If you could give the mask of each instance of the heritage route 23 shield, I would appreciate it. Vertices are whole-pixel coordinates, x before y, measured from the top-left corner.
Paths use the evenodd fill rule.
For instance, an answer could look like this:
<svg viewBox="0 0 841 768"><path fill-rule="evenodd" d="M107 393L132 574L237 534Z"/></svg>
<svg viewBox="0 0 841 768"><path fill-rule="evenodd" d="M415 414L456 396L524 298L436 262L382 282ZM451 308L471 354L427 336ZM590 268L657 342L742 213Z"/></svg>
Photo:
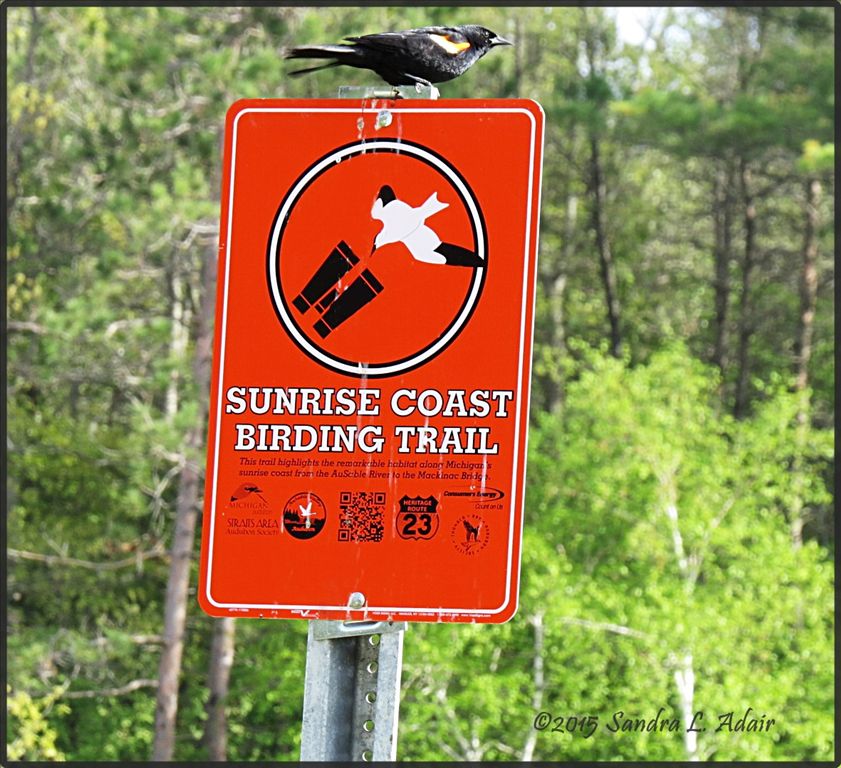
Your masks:
<svg viewBox="0 0 841 768"><path fill-rule="evenodd" d="M211 391L199 601L210 615L316 619L503 622L515 615L518 593L544 115L538 104L527 100L246 100L235 103L227 114L214 358Z"/></svg>

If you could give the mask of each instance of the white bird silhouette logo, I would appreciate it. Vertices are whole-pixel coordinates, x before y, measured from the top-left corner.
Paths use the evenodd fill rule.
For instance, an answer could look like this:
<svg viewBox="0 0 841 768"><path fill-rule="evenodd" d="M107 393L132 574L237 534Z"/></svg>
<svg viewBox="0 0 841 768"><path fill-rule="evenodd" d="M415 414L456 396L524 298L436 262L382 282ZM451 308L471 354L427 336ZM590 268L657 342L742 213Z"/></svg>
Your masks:
<svg viewBox="0 0 841 768"><path fill-rule="evenodd" d="M398 199L390 186L384 185L380 190L371 210L371 217L384 223L374 242L374 251L388 244L400 242L406 246L415 260L431 264L446 264L454 266L484 267L484 261L471 251L456 245L443 242L433 229L425 224L426 219L447 208L449 204L439 200L435 191L419 206L414 208L407 203Z"/></svg>

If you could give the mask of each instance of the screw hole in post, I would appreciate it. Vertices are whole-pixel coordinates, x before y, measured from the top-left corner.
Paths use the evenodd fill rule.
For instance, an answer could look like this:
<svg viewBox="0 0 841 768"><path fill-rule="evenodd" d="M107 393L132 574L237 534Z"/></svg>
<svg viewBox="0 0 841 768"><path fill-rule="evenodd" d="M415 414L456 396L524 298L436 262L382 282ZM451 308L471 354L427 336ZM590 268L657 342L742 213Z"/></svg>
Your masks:
<svg viewBox="0 0 841 768"><path fill-rule="evenodd" d="M367 762L368 762L372 761L373 755L373 754L371 750L365 750L364 752L363 750L361 757L362 757L362 761Z"/></svg>
<svg viewBox="0 0 841 768"><path fill-rule="evenodd" d="M375 702L377 697L376 698L376 693L372 691L371 691L366 694L365 699L367 703L371 704Z"/></svg>
<svg viewBox="0 0 841 768"><path fill-rule="evenodd" d="M369 643L373 646L378 646L380 642L380 635L376 634L369 636Z"/></svg>
<svg viewBox="0 0 841 768"><path fill-rule="evenodd" d="M366 720L363 724L363 729L365 732L369 732L373 731L374 727L374 721L372 720Z"/></svg>
<svg viewBox="0 0 841 768"><path fill-rule="evenodd" d="M378 666L377 662L376 661L372 661L370 662L369 662L366 668L369 673L373 674L377 672Z"/></svg>

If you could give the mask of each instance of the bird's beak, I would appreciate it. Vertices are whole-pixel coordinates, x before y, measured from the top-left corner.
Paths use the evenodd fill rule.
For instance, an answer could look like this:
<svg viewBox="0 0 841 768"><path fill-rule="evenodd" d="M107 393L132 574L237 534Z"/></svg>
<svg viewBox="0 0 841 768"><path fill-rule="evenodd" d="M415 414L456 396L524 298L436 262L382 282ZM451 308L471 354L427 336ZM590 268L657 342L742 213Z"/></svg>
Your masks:
<svg viewBox="0 0 841 768"><path fill-rule="evenodd" d="M495 36L490 42L491 46L500 46L513 45L513 42L499 36Z"/></svg>

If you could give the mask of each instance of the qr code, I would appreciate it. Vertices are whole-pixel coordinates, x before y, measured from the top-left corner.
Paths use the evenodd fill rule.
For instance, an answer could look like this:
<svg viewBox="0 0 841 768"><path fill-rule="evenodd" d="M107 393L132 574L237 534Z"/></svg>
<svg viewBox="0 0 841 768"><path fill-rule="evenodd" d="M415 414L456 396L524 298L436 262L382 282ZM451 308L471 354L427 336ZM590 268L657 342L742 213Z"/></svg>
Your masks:
<svg viewBox="0 0 841 768"><path fill-rule="evenodd" d="M338 541L369 542L382 541L384 529L384 517L385 493L379 493L363 491L359 492L353 492L346 491L340 493L340 513L338 537Z"/></svg>

